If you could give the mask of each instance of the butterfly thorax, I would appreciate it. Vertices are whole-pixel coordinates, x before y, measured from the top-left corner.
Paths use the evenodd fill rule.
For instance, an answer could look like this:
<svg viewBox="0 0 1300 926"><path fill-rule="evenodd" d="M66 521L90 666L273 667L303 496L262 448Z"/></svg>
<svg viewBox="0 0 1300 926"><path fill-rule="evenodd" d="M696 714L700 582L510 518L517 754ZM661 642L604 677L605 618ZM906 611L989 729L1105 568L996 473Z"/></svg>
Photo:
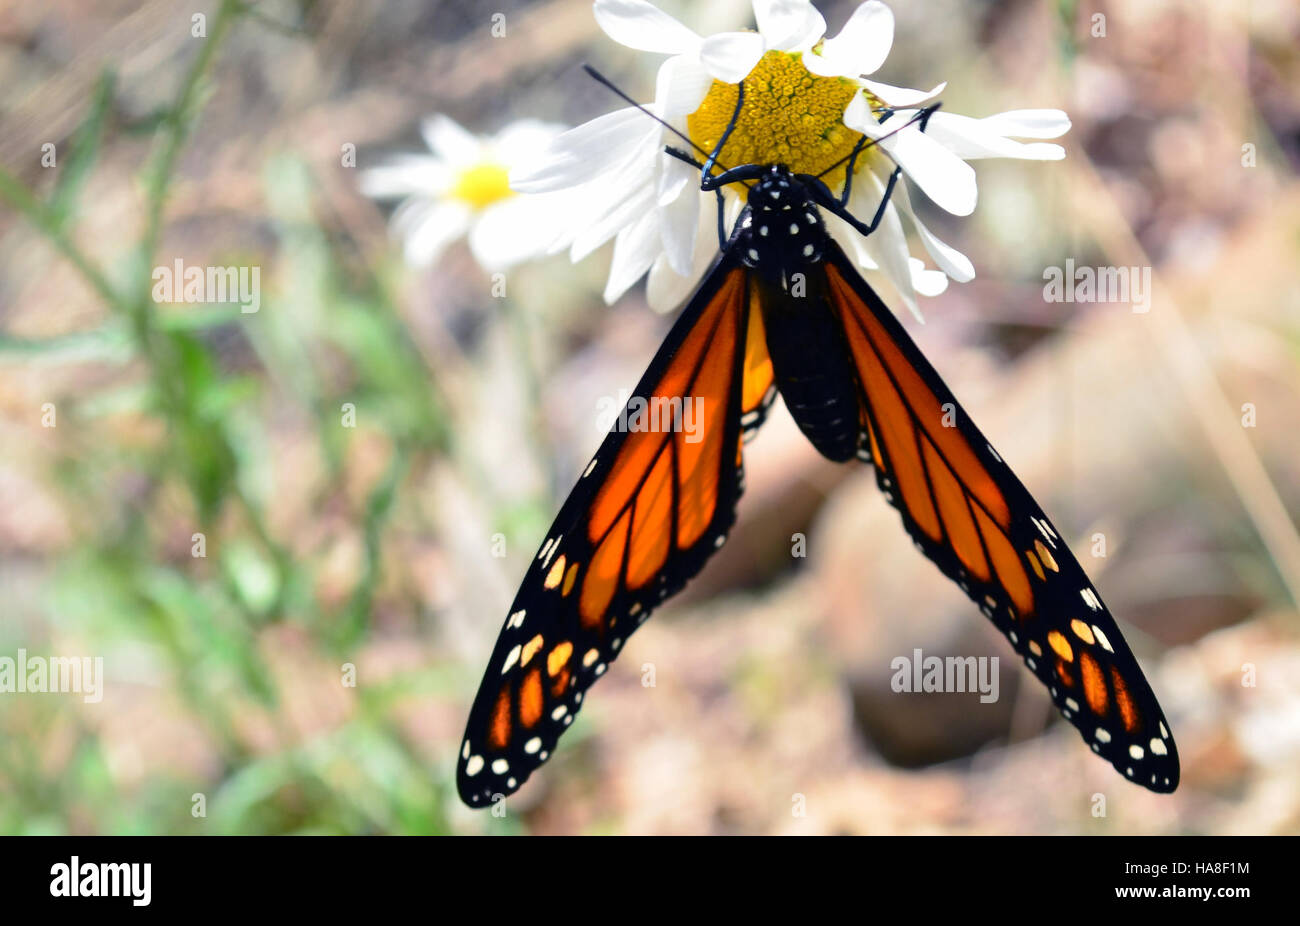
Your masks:
<svg viewBox="0 0 1300 926"><path fill-rule="evenodd" d="M788 288L791 277L801 269L820 261L824 254L827 232L819 211L804 185L784 166L774 165L751 188L748 198L748 208L741 222L739 246L742 262L757 271L769 281Z"/></svg>

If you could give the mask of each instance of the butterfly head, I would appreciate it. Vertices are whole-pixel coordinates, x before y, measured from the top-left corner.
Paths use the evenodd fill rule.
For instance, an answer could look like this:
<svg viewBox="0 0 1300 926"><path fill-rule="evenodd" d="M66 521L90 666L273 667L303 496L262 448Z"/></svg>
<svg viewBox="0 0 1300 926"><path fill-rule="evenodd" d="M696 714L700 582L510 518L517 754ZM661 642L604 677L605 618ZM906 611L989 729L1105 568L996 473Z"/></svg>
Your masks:
<svg viewBox="0 0 1300 926"><path fill-rule="evenodd" d="M822 259L827 234L821 215L805 183L783 165L773 165L758 178L748 194L749 214L746 219L745 238L741 252L744 263L773 278L787 277L799 268Z"/></svg>

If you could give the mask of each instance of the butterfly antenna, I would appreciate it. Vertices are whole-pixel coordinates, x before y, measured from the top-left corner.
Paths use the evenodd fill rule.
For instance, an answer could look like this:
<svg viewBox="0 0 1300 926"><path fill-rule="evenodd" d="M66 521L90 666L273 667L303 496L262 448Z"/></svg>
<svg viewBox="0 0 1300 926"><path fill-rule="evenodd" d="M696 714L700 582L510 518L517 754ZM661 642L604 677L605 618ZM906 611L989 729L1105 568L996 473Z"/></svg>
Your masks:
<svg viewBox="0 0 1300 926"><path fill-rule="evenodd" d="M583 69L592 77L625 101L662 125L697 151L706 158L710 157L710 152L694 142L691 138L643 105L637 102L589 64L582 64Z"/></svg>

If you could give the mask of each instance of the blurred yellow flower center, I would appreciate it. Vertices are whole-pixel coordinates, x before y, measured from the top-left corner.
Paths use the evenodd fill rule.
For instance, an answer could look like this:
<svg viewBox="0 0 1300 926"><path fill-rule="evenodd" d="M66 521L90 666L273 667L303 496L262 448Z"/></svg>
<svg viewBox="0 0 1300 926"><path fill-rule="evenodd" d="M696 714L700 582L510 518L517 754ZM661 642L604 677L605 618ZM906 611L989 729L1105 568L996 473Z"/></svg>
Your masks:
<svg viewBox="0 0 1300 926"><path fill-rule="evenodd" d="M460 172L448 194L467 203L475 209L481 209L514 195L509 185L509 171L504 165L486 162L465 169Z"/></svg>
<svg viewBox="0 0 1300 926"><path fill-rule="evenodd" d="M815 76L805 69L799 54L773 50L766 52L744 81L745 99L733 131L718 159L728 167L750 164L783 164L794 172L817 175L851 153L861 134L845 126L841 117L859 85L845 78ZM698 110L687 118L689 137L705 151L713 151L736 110L738 85L715 81ZM843 169L824 178L833 190L843 184ZM859 168L866 162L866 151L856 164Z"/></svg>

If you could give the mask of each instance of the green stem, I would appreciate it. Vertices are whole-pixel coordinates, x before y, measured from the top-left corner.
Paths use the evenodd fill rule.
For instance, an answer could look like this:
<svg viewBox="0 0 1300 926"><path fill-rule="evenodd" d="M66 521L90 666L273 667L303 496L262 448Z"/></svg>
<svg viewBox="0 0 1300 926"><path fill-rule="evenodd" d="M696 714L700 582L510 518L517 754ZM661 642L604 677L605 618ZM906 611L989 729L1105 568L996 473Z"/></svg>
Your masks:
<svg viewBox="0 0 1300 926"><path fill-rule="evenodd" d="M164 122L164 129L145 179L146 225L139 246L139 287L131 303L135 333L141 349L148 357L156 359L156 335L151 294L152 266L160 238L167 196L177 161L200 109L199 89L236 17L245 8L241 0L223 0L212 23L210 35L205 39Z"/></svg>
<svg viewBox="0 0 1300 926"><path fill-rule="evenodd" d="M98 266L75 244L46 207L33 197L23 183L0 167L0 197L11 207L30 221L77 270L106 303L120 310L124 308L124 302Z"/></svg>

